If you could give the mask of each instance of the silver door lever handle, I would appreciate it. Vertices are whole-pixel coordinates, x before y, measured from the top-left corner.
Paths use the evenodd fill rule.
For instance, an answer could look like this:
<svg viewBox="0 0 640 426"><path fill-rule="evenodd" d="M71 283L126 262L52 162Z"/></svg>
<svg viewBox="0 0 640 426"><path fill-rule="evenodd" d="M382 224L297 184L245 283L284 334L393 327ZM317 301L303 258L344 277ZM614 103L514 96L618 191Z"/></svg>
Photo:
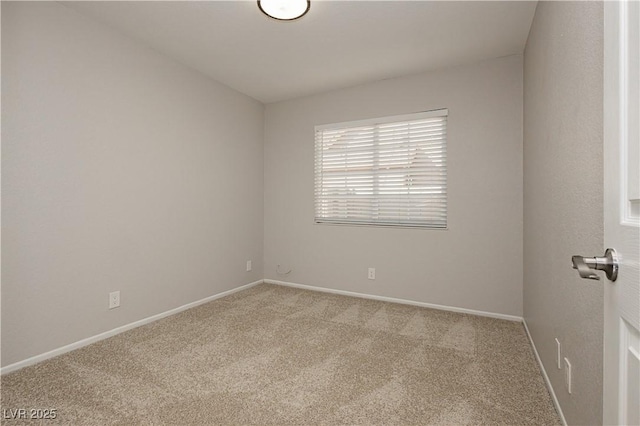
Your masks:
<svg viewBox="0 0 640 426"><path fill-rule="evenodd" d="M574 255L572 258L573 269L577 269L581 278L600 280L600 277L593 272L596 270L603 270L609 280L614 281L617 279L618 269L618 258L614 249L608 248L603 257L586 257Z"/></svg>

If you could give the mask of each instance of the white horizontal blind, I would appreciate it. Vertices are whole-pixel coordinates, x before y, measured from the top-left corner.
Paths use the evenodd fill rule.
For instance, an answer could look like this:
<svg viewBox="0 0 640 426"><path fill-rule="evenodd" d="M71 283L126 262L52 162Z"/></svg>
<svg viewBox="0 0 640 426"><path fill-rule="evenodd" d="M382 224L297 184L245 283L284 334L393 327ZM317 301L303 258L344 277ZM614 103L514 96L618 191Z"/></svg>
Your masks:
<svg viewBox="0 0 640 426"><path fill-rule="evenodd" d="M446 145L447 109L386 118L320 126L315 127L315 222L322 223L360 224L438 228L447 228L447 180Z"/></svg>

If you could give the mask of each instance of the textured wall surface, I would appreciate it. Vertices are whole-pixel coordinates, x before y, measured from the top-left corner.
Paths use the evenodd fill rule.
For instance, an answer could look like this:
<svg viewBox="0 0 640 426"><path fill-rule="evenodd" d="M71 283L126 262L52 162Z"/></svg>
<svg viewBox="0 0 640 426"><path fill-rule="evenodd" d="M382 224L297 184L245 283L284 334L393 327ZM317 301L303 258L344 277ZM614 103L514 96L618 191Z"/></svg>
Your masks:
<svg viewBox="0 0 640 426"><path fill-rule="evenodd" d="M603 5L599 2L539 2L525 52L524 83L524 316L567 420L571 424L600 424L602 419L603 293L602 281L582 280L571 267L571 255L576 254L593 256L603 254L603 160ZM573 393L569 395L564 386L564 371L556 368L556 336L561 342L564 354L572 363Z"/></svg>
<svg viewBox="0 0 640 426"><path fill-rule="evenodd" d="M473 65L378 82L291 101L267 105L265 116L265 278L512 315L522 315L522 56L510 56ZM387 228L320 225L314 224L314 125L409 113L448 107L448 230L392 229ZM367 267L376 267L376 281L367 280ZM279 263L282 271L293 269L289 275L280 275L275 270Z"/></svg>
<svg viewBox="0 0 640 426"><path fill-rule="evenodd" d="M2 3L2 364L7 365L105 331L262 278L263 194L263 105L182 66L57 3ZM121 308L107 310L108 292L121 290ZM253 272L245 272L245 260L253 260Z"/></svg>

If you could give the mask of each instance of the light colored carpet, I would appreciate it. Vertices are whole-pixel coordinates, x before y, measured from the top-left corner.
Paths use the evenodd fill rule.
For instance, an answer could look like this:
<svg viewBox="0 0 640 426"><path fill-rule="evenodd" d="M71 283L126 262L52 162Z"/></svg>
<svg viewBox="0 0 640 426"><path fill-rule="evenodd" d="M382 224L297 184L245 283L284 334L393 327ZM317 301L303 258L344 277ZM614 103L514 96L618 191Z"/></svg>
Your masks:
<svg viewBox="0 0 640 426"><path fill-rule="evenodd" d="M1 377L2 409L33 408L57 408L57 420L45 424L322 424L477 424L560 424L521 323L263 284ZM4 420L2 424L16 424L21 422Z"/></svg>

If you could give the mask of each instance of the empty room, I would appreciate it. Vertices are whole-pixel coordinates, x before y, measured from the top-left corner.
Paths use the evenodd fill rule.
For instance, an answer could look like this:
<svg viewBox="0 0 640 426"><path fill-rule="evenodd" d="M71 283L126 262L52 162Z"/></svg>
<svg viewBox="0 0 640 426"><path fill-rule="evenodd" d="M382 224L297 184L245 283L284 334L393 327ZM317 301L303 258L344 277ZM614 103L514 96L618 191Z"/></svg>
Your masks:
<svg viewBox="0 0 640 426"><path fill-rule="evenodd" d="M419 1L239 0L235 1L1 1L1 191L0 383L2 424L104 425L108 424L557 425L640 424L640 1Z"/></svg>

